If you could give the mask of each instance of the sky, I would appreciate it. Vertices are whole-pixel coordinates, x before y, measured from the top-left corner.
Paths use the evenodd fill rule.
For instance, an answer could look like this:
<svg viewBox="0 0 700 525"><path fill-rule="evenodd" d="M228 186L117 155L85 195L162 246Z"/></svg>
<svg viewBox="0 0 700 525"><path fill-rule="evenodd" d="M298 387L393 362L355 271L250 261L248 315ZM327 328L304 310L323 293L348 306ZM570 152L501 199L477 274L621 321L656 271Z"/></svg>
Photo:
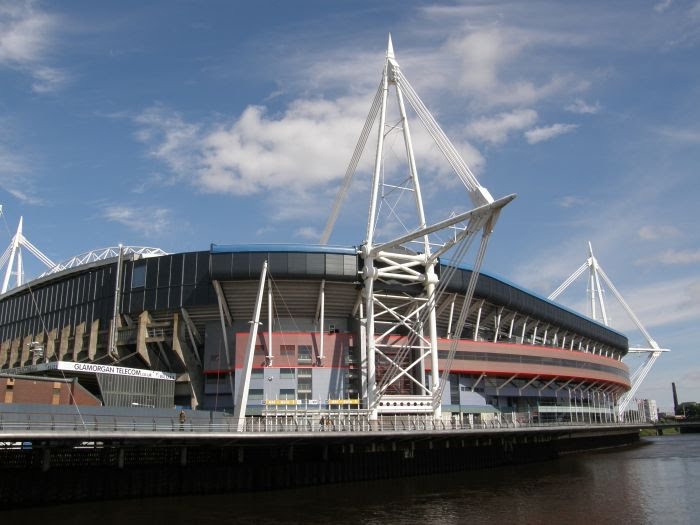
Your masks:
<svg viewBox="0 0 700 525"><path fill-rule="evenodd" d="M317 243L381 78L389 32L403 72L482 183L495 198L515 193L518 197L503 210L491 240L483 269L546 296L586 260L589 240L602 267L660 346L673 350L659 358L637 396L656 399L663 411L672 408L671 382L676 381L681 401L700 400L700 173L700 0L656 0L568 2L274 1L0 1L0 203L3 207L0 244L8 244L22 215L25 236L56 263L89 250L120 244L159 247L170 252L208 249L210 243L287 242ZM412 127L426 209L434 220L471 206L417 122ZM331 238L332 244L357 245L363 241L367 223L368 175L374 158L371 150L363 156L348 199ZM646 344L624 313L610 304L612 325L625 332L634 347ZM585 314L586 283L584 278L558 299ZM400 165L403 145L388 140L386 158ZM27 278L43 271L42 265L25 254Z"/></svg>

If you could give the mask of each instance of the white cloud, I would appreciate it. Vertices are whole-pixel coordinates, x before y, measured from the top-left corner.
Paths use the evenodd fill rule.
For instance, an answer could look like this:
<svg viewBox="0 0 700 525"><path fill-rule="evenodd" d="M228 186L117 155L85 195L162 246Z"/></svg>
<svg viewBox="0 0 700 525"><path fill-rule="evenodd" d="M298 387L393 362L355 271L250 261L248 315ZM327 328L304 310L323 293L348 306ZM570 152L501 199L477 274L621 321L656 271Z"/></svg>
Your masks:
<svg viewBox="0 0 700 525"><path fill-rule="evenodd" d="M515 111L501 113L494 117L483 117L471 123L467 128L467 134L472 137L495 144L500 144L505 142L511 132L528 128L536 122L537 118L537 112L531 109L520 109Z"/></svg>
<svg viewBox="0 0 700 525"><path fill-rule="evenodd" d="M687 264L700 263L700 250L683 250L669 249L658 254L641 260L640 264L651 262L655 262L667 265L682 265Z"/></svg>
<svg viewBox="0 0 700 525"><path fill-rule="evenodd" d="M328 212L338 183L344 174L368 111L367 95L334 100L318 99L313 100L299 99L292 102L282 114L271 115L263 106L248 106L239 117L217 124L190 124L181 115L161 107L150 108L134 119L139 128L136 137L148 146L150 155L166 164L177 177L187 181L201 191L243 196L263 193L267 202L275 204L269 208L269 216L282 220L288 220L290 211L307 216ZM414 147L418 165L425 177L438 176L446 184L449 167L440 152L419 125L414 128ZM392 161L404 160L405 152L401 135L392 135L386 142L387 173L392 173ZM455 146L476 172L483 163L483 156L467 142L456 142ZM373 161L371 140L376 136L374 131L357 171L368 173Z"/></svg>
<svg viewBox="0 0 700 525"><path fill-rule="evenodd" d="M661 13L665 11L671 6L672 2L672 0L661 0L660 2L655 5L654 6L654 10L657 12Z"/></svg>
<svg viewBox="0 0 700 525"><path fill-rule="evenodd" d="M573 103L566 107L566 110L573 113L582 114L595 114L599 112L601 108L600 104L597 102L593 104L589 104L581 99L576 99Z"/></svg>
<svg viewBox="0 0 700 525"><path fill-rule="evenodd" d="M35 193L35 188L32 175L25 159L18 155L11 152L0 143L0 187L20 201L26 204L41 204L41 200Z"/></svg>
<svg viewBox="0 0 700 525"><path fill-rule="evenodd" d="M10 3L6 2L0 5L0 64L5 63L23 64L32 63L39 60L49 45L47 37L54 25L54 20L49 15L34 10L31 2L16 2Z"/></svg>
<svg viewBox="0 0 700 525"><path fill-rule="evenodd" d="M124 225L134 231L148 235L161 234L171 227L171 211L163 208L140 208L124 206L108 206L103 213L103 218L109 221Z"/></svg>
<svg viewBox="0 0 700 525"><path fill-rule="evenodd" d="M675 226L655 225L646 225L639 228L638 233L639 237L644 240L654 240L672 237L677 237L681 233Z"/></svg>
<svg viewBox="0 0 700 525"><path fill-rule="evenodd" d="M559 207L567 209L575 207L580 206L586 203L586 200L580 197L569 195L560 198L557 203Z"/></svg>
<svg viewBox="0 0 700 525"><path fill-rule="evenodd" d="M621 292L636 315L648 329L665 326L679 325L685 322L700 318L700 277L687 277L657 282ZM614 326L625 331L634 327L633 322L621 314L616 318L620 321Z"/></svg>
<svg viewBox="0 0 700 525"><path fill-rule="evenodd" d="M133 120L140 126L136 136L140 141L150 146L149 154L163 162L175 173L189 173L196 169L196 153L200 139L198 127L184 122L181 116L160 106L147 109Z"/></svg>
<svg viewBox="0 0 700 525"><path fill-rule="evenodd" d="M700 130L689 128L676 128L664 127L656 130L659 135L674 142L682 144L684 143L691 144L700 144Z"/></svg>
<svg viewBox="0 0 700 525"><path fill-rule="evenodd" d="M689 13L688 13L691 19L694 20L700 19L700 1L698 1L690 8Z"/></svg>
<svg viewBox="0 0 700 525"><path fill-rule="evenodd" d="M547 74L548 78L540 84L526 77L527 71L520 74L511 73L509 67L524 56L528 48L536 48L552 37L545 32L527 31L514 27L497 27L473 31L463 36L451 38L440 52L454 55L461 63L456 85L451 78L449 84L454 84L461 92L476 99L479 104L515 106L530 105L555 94L577 91L583 86L576 78L566 74Z"/></svg>
<svg viewBox="0 0 700 525"><path fill-rule="evenodd" d="M349 158L352 145L356 142L358 130L362 128L361 116L345 109L342 101L310 100L297 100L278 118L269 116L263 107L250 106L232 124L219 126L205 135L201 141L199 183L207 191L218 191L240 195L247 195L264 189L283 188L301 189L310 185L327 182L338 177Z"/></svg>
<svg viewBox="0 0 700 525"><path fill-rule="evenodd" d="M528 143L533 144L549 140L563 134L568 133L576 129L579 125L571 124L565 124L557 123L550 126L535 128L524 133Z"/></svg>
<svg viewBox="0 0 700 525"><path fill-rule="evenodd" d="M26 172L26 167L24 161L17 155L9 151L0 143L0 175L7 177L10 174L20 174Z"/></svg>
<svg viewBox="0 0 700 525"><path fill-rule="evenodd" d="M501 68L520 54L525 43L512 38L509 34L497 28L491 28L486 30L474 31L461 38L454 39L448 44L450 49L461 58L462 64L460 82L461 86L479 92L486 92L499 85L499 73Z"/></svg>
<svg viewBox="0 0 700 525"><path fill-rule="evenodd" d="M37 93L41 94L55 91L65 85L68 79L67 75L59 69L41 66L42 67L36 67L33 71L34 81L32 85L32 90Z"/></svg>
<svg viewBox="0 0 700 525"><path fill-rule="evenodd" d="M312 241L316 242L320 239L321 235L320 231L314 227L303 227L296 230L295 236L303 239L308 241Z"/></svg>
<svg viewBox="0 0 700 525"><path fill-rule="evenodd" d="M55 90L66 82L67 76L64 72L46 65L46 61L55 44L55 33L60 23L56 16L41 11L35 8L35 3L31 1L20 1L16 2L3 2L0 6L0 67L5 66L26 72L35 78L32 88L36 93L44 93Z"/></svg>

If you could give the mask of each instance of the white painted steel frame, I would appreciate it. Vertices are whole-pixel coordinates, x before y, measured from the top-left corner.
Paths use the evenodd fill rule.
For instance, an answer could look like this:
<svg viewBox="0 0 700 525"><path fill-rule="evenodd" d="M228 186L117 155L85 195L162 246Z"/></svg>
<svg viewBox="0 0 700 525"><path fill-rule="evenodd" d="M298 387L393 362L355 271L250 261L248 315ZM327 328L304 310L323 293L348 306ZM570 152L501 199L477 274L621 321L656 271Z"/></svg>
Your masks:
<svg viewBox="0 0 700 525"><path fill-rule="evenodd" d="M263 264L259 284L254 311L253 318L251 325L246 353L240 376L240 383L234 406L234 419L238 432L245 430L245 415L248 398L252 368L254 357L255 343L260 322L260 315L267 273L268 263L266 259Z"/></svg>
<svg viewBox="0 0 700 525"><path fill-rule="evenodd" d="M366 366L366 391L363 387L364 399L372 420L376 420L379 413L414 412L432 412L435 418L441 417L441 398L456 348L456 338L447 365L440 378L438 359L436 306L444 289L440 284L435 268L440 256L454 247L461 260L476 234L482 233L481 244L455 333L461 336L488 238L500 211L515 196L509 196L497 201L481 186L401 72L389 37L386 60L381 83L322 238L323 243L327 242L360 155L377 115L379 122L365 241L360 251L364 264L362 272L363 284L364 316L361 321L363 362ZM475 209L428 226L404 100L409 102L424 126L466 187ZM375 244L381 184L396 189L410 190L415 201L417 229L390 241ZM390 86L394 87L401 122L389 130L401 129L409 173L409 179L399 188L382 181L388 93ZM394 282L423 285L422 294L380 292L376 286L380 283ZM389 395L390 388L405 377L414 394L408 395L399 389L398 394ZM430 234L451 229L448 242L431 243ZM422 252L418 253L403 248L407 243L422 240ZM430 385L426 384L425 371L426 359L430 362ZM400 328L404 332L399 344L391 343ZM387 367L378 382L377 363Z"/></svg>
<svg viewBox="0 0 700 525"><path fill-rule="evenodd" d="M16 286L18 287L24 284L24 274L22 248L25 248L40 261L46 266L50 268L54 267L55 263L31 243L23 234L23 217L20 217L17 229L15 234L11 240L9 245L3 254L0 258L0 269L7 263L7 266L0 293L6 293L8 289L12 273L16 274Z"/></svg>
<svg viewBox="0 0 700 525"><path fill-rule="evenodd" d="M618 401L617 411L619 417L623 418L629 404L656 361L661 354L671 350L658 347L658 343L654 340L614 285L601 266L594 255L590 241L588 245L589 256L586 261L557 288L548 298L554 300L588 269L589 277L590 306L592 318L597 321L596 307L599 306L603 324L609 327L609 319L607 315L601 280L605 283L628 315L645 338L649 346L645 348L629 348L629 354L643 353L647 354L645 361L630 375L631 389L621 395ZM595 353L595 346L592 352Z"/></svg>

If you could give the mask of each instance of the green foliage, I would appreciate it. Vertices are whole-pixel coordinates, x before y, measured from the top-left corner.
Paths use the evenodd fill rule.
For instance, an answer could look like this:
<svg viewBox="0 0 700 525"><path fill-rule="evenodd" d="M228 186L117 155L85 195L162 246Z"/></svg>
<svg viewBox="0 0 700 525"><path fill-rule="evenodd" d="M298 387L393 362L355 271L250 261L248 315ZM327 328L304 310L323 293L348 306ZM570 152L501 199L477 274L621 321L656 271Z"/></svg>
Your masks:
<svg viewBox="0 0 700 525"><path fill-rule="evenodd" d="M684 402L679 405L676 411L676 415L685 416L686 420L693 419L700 419L700 403L692 402Z"/></svg>

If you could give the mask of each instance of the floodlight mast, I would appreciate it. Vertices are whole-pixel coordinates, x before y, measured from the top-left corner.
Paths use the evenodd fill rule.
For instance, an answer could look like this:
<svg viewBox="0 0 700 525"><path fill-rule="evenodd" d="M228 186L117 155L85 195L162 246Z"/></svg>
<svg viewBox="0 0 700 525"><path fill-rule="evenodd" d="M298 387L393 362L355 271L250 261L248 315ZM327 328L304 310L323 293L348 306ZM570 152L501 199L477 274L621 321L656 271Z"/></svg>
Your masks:
<svg viewBox="0 0 700 525"><path fill-rule="evenodd" d="M648 358L630 375L631 385L630 390L623 394L618 401L618 416L623 420L626 409L661 353L671 351L668 349L660 348L658 344L651 336L604 271L594 255L590 241L588 244L589 258L550 295L547 299L554 300L588 269L589 273L589 285L591 317L597 321L596 306L600 306L601 320L606 326L610 325L606 310L601 280L605 283L628 315L647 341L649 347L637 347L629 348L629 353L639 354L646 353Z"/></svg>
<svg viewBox="0 0 700 525"><path fill-rule="evenodd" d="M488 237L502 208L513 199L514 195L495 201L480 184L401 72L389 34L382 79L320 242L327 243L370 132L378 117L377 139L365 239L361 247L363 288L358 302L362 334L361 347L362 361L365 366L362 395L370 420L377 420L379 413L432 413L435 418L441 418L441 399L449 369L444 367L441 378L439 368L436 305L449 277L442 282L435 271L440 256L452 248L459 255L454 262L459 263L474 237L481 232L482 240L464 303L468 309ZM424 127L465 186L474 209L428 226L405 102L412 107ZM410 193L414 201L416 229L390 241L378 241L380 199L384 197L382 187ZM385 182L384 149L385 136L394 131L401 131L409 174L401 185L390 185ZM400 122L389 127L386 122L388 95L391 88L395 91ZM393 290L387 283L423 285L421 294ZM430 238L432 234L448 231L447 242ZM458 340L465 320L453 333Z"/></svg>

